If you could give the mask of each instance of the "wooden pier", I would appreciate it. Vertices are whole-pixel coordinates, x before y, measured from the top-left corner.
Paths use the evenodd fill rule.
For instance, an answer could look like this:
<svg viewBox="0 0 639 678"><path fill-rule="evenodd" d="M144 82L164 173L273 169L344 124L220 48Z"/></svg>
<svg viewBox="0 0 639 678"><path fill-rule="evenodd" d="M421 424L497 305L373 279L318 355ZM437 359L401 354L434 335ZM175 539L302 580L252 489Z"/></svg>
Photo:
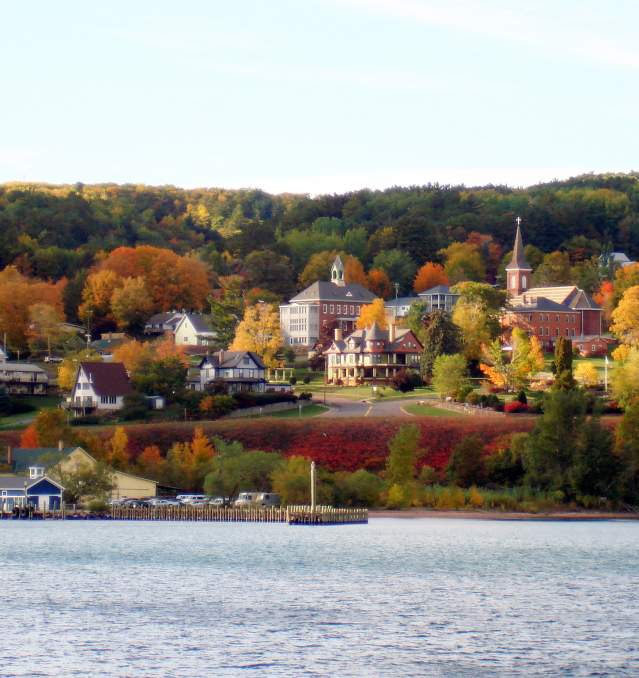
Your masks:
<svg viewBox="0 0 639 678"><path fill-rule="evenodd" d="M110 509L111 518L115 520L176 521L209 522L246 522L287 523L291 525L318 525L363 524L368 522L368 510L361 508L336 508L325 506L299 506L277 507L244 507L194 506L185 505L177 506L135 507L115 506Z"/></svg>

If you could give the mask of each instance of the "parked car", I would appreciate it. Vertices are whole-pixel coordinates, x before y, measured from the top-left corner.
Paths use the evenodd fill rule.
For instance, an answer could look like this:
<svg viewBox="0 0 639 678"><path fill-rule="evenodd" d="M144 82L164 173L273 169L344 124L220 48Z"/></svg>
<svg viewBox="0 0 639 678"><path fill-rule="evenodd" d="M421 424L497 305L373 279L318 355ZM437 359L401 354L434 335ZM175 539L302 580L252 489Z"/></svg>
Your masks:
<svg viewBox="0 0 639 678"><path fill-rule="evenodd" d="M279 494L275 493L264 492L258 494L255 501L256 505L264 507L279 507L281 504L281 499Z"/></svg>
<svg viewBox="0 0 639 678"><path fill-rule="evenodd" d="M181 494L177 495L176 499L182 503L186 504L190 504L196 501L200 501L207 500L207 496L202 494Z"/></svg>
<svg viewBox="0 0 639 678"><path fill-rule="evenodd" d="M256 500L258 493L256 492L241 492L238 496L233 505L238 507L242 506L249 506L254 504Z"/></svg>
<svg viewBox="0 0 639 678"><path fill-rule="evenodd" d="M221 497L212 497L208 502L209 505L218 506L224 506L229 504L230 503L230 499L229 498Z"/></svg>
<svg viewBox="0 0 639 678"><path fill-rule="evenodd" d="M64 362L62 357L54 356L48 356L48 355L44 357L44 362L49 363L60 363Z"/></svg>
<svg viewBox="0 0 639 678"><path fill-rule="evenodd" d="M148 500L148 503L153 506L178 506L183 505L177 499L162 497L155 497Z"/></svg>

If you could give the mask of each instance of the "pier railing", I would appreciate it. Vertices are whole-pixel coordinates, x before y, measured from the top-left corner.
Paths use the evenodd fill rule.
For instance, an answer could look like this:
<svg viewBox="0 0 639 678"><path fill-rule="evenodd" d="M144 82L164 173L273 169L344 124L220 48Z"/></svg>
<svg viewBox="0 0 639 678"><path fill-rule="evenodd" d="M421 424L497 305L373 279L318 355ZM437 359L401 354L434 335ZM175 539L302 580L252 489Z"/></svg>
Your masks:
<svg viewBox="0 0 639 678"><path fill-rule="evenodd" d="M309 506L265 507L245 507L193 506L178 506L135 507L123 506L113 506L110 510L111 517L116 520L182 521L221 522L257 522L286 523L294 525L318 525L360 523L368 523L368 510L361 508L337 508L325 506L317 506L313 509Z"/></svg>

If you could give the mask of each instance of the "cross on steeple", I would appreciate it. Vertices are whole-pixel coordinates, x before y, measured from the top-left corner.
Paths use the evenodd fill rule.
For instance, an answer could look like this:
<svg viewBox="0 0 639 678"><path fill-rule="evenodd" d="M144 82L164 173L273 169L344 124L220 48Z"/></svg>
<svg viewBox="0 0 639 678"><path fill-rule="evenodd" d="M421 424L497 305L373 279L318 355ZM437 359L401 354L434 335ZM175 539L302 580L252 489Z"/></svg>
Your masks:
<svg viewBox="0 0 639 678"><path fill-rule="evenodd" d="M518 227L519 227L522 221L521 217L519 216L517 216L515 220L516 223Z"/></svg>

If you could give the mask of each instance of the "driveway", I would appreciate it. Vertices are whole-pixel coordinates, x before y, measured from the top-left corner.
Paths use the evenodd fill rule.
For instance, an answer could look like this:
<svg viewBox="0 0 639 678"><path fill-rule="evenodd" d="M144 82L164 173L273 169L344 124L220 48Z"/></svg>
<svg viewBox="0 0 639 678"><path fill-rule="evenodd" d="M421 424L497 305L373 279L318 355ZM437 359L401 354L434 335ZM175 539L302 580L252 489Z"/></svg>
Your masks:
<svg viewBox="0 0 639 678"><path fill-rule="evenodd" d="M418 400L412 399L391 400L387 401L382 400L358 401L330 396L326 397L326 404L332 409L321 416L324 417L404 417L409 416L401 408L408 404L415 404ZM315 402L322 405L323 400L318 398Z"/></svg>

